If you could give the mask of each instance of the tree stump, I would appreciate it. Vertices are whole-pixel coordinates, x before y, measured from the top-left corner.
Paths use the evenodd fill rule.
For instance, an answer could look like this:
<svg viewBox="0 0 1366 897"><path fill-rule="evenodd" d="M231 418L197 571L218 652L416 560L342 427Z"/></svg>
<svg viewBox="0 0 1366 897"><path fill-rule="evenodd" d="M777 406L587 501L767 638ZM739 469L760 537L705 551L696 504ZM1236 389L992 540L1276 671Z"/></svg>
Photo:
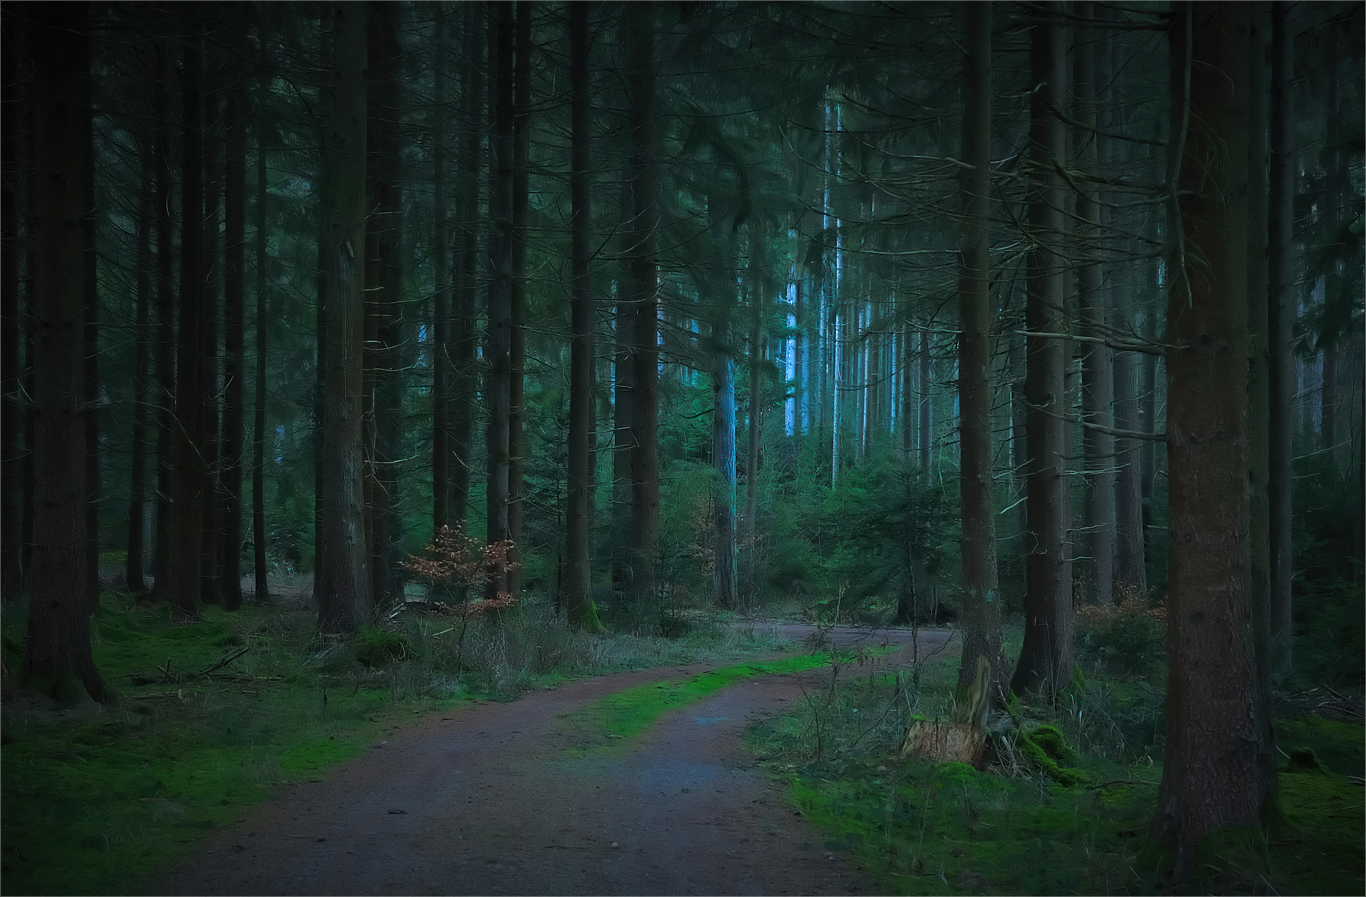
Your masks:
<svg viewBox="0 0 1366 897"><path fill-rule="evenodd" d="M900 750L900 757L905 758L910 757L938 762L957 761L980 768L985 759L988 731L972 722L950 722L937 720L915 719L908 728Z"/></svg>

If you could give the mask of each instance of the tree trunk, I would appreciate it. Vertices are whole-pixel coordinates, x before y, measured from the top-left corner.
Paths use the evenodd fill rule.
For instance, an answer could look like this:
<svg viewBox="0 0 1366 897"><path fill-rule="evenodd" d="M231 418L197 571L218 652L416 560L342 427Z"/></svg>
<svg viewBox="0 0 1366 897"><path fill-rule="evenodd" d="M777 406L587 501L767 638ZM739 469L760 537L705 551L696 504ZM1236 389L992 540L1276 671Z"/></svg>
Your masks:
<svg viewBox="0 0 1366 897"><path fill-rule="evenodd" d="M98 335L99 303L98 257L94 211L96 202L94 168L93 162L84 171L85 204L92 212L83 220L81 234L84 245L82 260L85 309L84 334L85 451L87 501L85 507L87 548L86 589L92 611L99 609L99 510L100 494L99 363ZM83 103L84 128L82 136L90 158L94 160L93 108L88 77L85 81L86 98Z"/></svg>
<svg viewBox="0 0 1366 897"><path fill-rule="evenodd" d="M1282 0L1272 5L1269 123L1268 296L1269 457L1268 470L1270 595L1274 677L1282 680L1292 671L1292 549L1291 526L1293 466L1292 436L1294 428L1295 365L1292 345L1296 301L1294 280L1293 235L1295 181L1295 148L1293 88L1294 39L1290 29L1291 4Z"/></svg>
<svg viewBox="0 0 1366 897"><path fill-rule="evenodd" d="M590 516L594 434L592 423L593 390L594 300L592 281L591 148L592 124L590 100L588 4L570 4L569 11L572 147L571 152L571 262L572 268L570 392L565 552L565 589L568 620L573 627L594 632L602 629L592 597L591 539Z"/></svg>
<svg viewBox="0 0 1366 897"><path fill-rule="evenodd" d="M969 687L977 676L979 657L989 663L990 699L1003 700L1009 677L1002 648L1001 605L997 576L989 370L991 359L989 336L991 328L989 235L991 84L991 4L982 2L964 5L962 158L966 167L960 175L961 257L958 292L960 330L958 383L960 403L961 464L960 469L964 640L959 673L959 686Z"/></svg>
<svg viewBox="0 0 1366 897"><path fill-rule="evenodd" d="M148 397L147 380L150 354L153 346L150 322L152 256L151 251L153 164L153 149L149 138L139 142L140 178L137 223L137 254L135 330L135 358L131 461L127 526L127 554L125 568L126 589L132 594L146 592L144 573L144 540L146 513L146 481L147 449L146 426Z"/></svg>
<svg viewBox="0 0 1366 897"><path fill-rule="evenodd" d="M924 470L928 470L931 464L933 443L932 436L931 339L927 321L920 331L920 347L918 371L919 405L918 437L919 441L919 465Z"/></svg>
<svg viewBox="0 0 1366 897"><path fill-rule="evenodd" d="M203 210L202 105L203 78L199 12L187 5L186 26L188 33L183 43L183 129L180 299L174 432L174 466L171 471L172 522L168 551L166 599L171 603L173 616L184 619L198 617L202 584L200 560L203 547L205 466L202 381L206 374L202 350L203 282Z"/></svg>
<svg viewBox="0 0 1366 897"><path fill-rule="evenodd" d="M492 277L489 291L484 392L489 413L486 434L487 473L486 543L491 546L505 544L511 540L509 513L511 334L512 325L513 273L514 158L513 145L515 28L511 4L492 3L494 21L492 102L495 111L491 139L493 163L490 198L490 266ZM492 600L510 592L507 565L492 560L487 571L486 600Z"/></svg>
<svg viewBox="0 0 1366 897"><path fill-rule="evenodd" d="M325 387L321 423L322 435L318 460L320 477L316 596L321 631L325 636L350 632L370 618L372 603L366 566L362 488L361 428L365 220L368 212L366 189L366 6L359 4L341 4L335 9L331 79L324 89L328 102L321 259L326 265Z"/></svg>
<svg viewBox="0 0 1366 897"><path fill-rule="evenodd" d="M1249 550L1247 375L1248 219L1248 70L1252 22L1250 3L1200 3L1178 8L1171 30L1173 170L1179 169L1180 196L1171 226L1175 247L1168 312L1168 437L1170 544L1168 586L1169 662L1167 748L1153 833L1175 849L1175 872L1182 877L1195 872L1195 852L1205 835L1230 824L1259 828L1262 808L1254 686L1255 660L1252 640Z"/></svg>
<svg viewBox="0 0 1366 897"><path fill-rule="evenodd" d="M524 388L527 270L530 136L531 4L524 2L517 4L515 30L515 67L512 134L513 164L511 322L509 377L509 431L508 510L509 552L508 591L514 598L520 596L522 587L521 550L522 527L525 510L523 478L525 456L524 419Z"/></svg>
<svg viewBox="0 0 1366 897"><path fill-rule="evenodd" d="M1067 81L1066 54L1061 26L1055 21L1057 6L1050 3L1042 13L1044 20L1034 26L1031 45L1031 181L1028 194L1029 220L1034 247L1028 255L1027 341L1027 511L1029 551L1026 558L1025 637L1011 686L1017 694L1056 694L1068 685L1072 677L1073 627L1070 563L1067 554L1067 528L1070 518L1064 468L1067 443L1063 419L1068 403L1064 380L1066 340L1035 333L1057 334L1064 329L1065 264L1062 256L1064 188L1053 162L1065 156L1065 126L1053 111L1061 107Z"/></svg>
<svg viewBox="0 0 1366 897"><path fill-rule="evenodd" d="M367 354L371 362L370 403L372 411L367 439L370 452L368 500L366 510L369 516L371 587L375 602L389 602L401 599L401 516L398 509L402 422L403 370L402 222L401 121L399 78L401 61L397 18L401 7L388 3L371 3L369 44L368 171L372 212L366 234L367 315L374 322Z"/></svg>
<svg viewBox="0 0 1366 897"><path fill-rule="evenodd" d="M218 261L218 242L223 180L222 97L220 92L211 88L218 81L221 65L218 54L210 52L203 82L205 86L203 122L204 182L204 210L201 237L203 249L202 311L200 317L199 390L202 419L201 448L204 459L203 516L201 563L201 601L214 604L222 603L221 587L223 544L222 534L223 502L221 486L220 393L218 330L220 306L218 288L221 272Z"/></svg>
<svg viewBox="0 0 1366 897"><path fill-rule="evenodd" d="M242 494L245 429L245 255L246 175L247 153L246 139L247 103L244 91L237 89L228 93L226 115L227 138L224 171L224 209L225 231L224 258L224 389L222 435L220 448L222 509L220 594L225 608L236 611L243 603L241 584L241 559L243 535L243 505Z"/></svg>
<svg viewBox="0 0 1366 897"><path fill-rule="evenodd" d="M632 508L632 593L638 605L647 605L655 600L655 570L658 552L659 505L658 382L658 291L655 251L655 235L659 219L655 167L655 70L654 55L655 5L649 0L628 5L623 16L629 40L626 52L630 140L628 175L633 203L630 229L634 237L628 263L635 305L630 323L632 340L633 429L631 464Z"/></svg>
<svg viewBox="0 0 1366 897"><path fill-rule="evenodd" d="M455 522L451 517L452 495L449 419L452 404L449 392L452 380L451 360L450 316L452 296L450 275L452 259L448 233L447 185L445 172L446 120L449 114L446 96L446 47L445 4L437 3L431 6L434 17L434 55L433 76L435 113L431 125L433 172L432 178L434 281L431 344L432 398L431 470L432 492L432 531L439 532L443 526L453 527Z"/></svg>
<svg viewBox="0 0 1366 897"><path fill-rule="evenodd" d="M1082 437L1086 473L1084 515L1085 536L1081 576L1085 600L1092 604L1111 604L1114 596L1115 514L1114 435L1096 427L1113 429L1113 376L1111 350L1101 341L1091 341L1082 343L1082 421L1095 427L1083 426ZM1079 314L1084 335L1103 340L1107 327L1108 289L1101 273L1101 206L1096 187L1091 186L1076 193L1076 242L1082 261L1078 269ZM1095 41L1100 36L1094 31L1080 36L1073 54L1076 75L1074 116L1082 126L1077 133L1079 164L1083 171L1098 176L1099 166L1096 102L1097 98ZM1094 18L1094 4L1086 2L1078 5L1076 12L1082 18Z"/></svg>
<svg viewBox="0 0 1366 897"><path fill-rule="evenodd" d="M158 41L156 47L157 80L154 90L154 103L157 113L154 153L157 163L154 209L157 230L155 311L156 457L156 514L153 597L156 602L170 604L172 550L175 537L175 511L171 499L174 486L176 347L174 294L173 243L174 239L171 200L173 182L169 90L171 69L167 41Z"/></svg>
<svg viewBox="0 0 1366 897"><path fill-rule="evenodd" d="M0 100L0 390L3 404L0 408L0 596L7 602L15 596L23 579L23 554L22 539L23 453L21 449L20 338L22 327L20 312L20 273L24 251L20 230L19 196L21 142L18 124L17 53L12 50L0 55L0 83L11 86ZM20 34L23 27L11 10L5 11L4 28L6 38L15 47L22 45Z"/></svg>
<svg viewBox="0 0 1366 897"><path fill-rule="evenodd" d="M1248 84L1248 200L1247 207L1248 427L1248 462L1250 589L1255 665L1254 690L1262 803L1278 796L1278 773L1274 748L1273 715L1269 537L1269 380L1268 339L1269 331L1267 259L1268 219L1266 56L1270 27L1269 8L1259 3L1253 7L1253 39L1250 46Z"/></svg>
<svg viewBox="0 0 1366 897"><path fill-rule="evenodd" d="M87 4L46 4L32 8L29 38L36 79L33 120L35 247L32 313L35 317L34 364L34 561L26 646L19 679L24 684L65 702L76 703L86 694L101 702L112 697L92 660L89 623L91 609L86 595L87 555L84 510L87 501L83 411L84 293L83 222L94 211L86 205L85 173L93 163L85 133L83 108L90 65Z"/></svg>
<svg viewBox="0 0 1366 897"><path fill-rule="evenodd" d="M719 190L713 190L708 197L709 228L712 238L712 292L713 316L710 335L713 398L712 421L712 459L716 477L713 493L713 510L714 598L723 609L737 606L736 479L736 421L735 366L730 319L736 302L730 222L722 206Z"/></svg>
<svg viewBox="0 0 1366 897"><path fill-rule="evenodd" d="M488 44L487 6L470 2L460 7L465 13L464 56L466 64L462 79L462 107L465 130L460 152L460 184L456 194L456 215L460 231L455 249L459 259L454 287L450 326L451 358L450 408L448 415L450 430L450 516L453 526L466 526L473 455L473 429L477 414L477 390L476 351L478 340L475 304L480 273L479 240L484 227L479 200L484 169L482 148L486 126L487 92L484 84L485 48Z"/></svg>
<svg viewBox="0 0 1366 897"><path fill-rule="evenodd" d="M269 280L267 245L267 220L268 186L267 149L264 133L265 117L262 108L257 106L255 118L257 149L256 245L256 294L255 317L256 353L252 473L253 532L255 600L259 603L269 603L267 541L268 537L265 522L265 471L266 389L268 337L267 294ZM260 79L263 98L268 91L271 76L265 53L265 22L261 21L260 53L262 61ZM267 9L258 8L258 16L267 16Z"/></svg>

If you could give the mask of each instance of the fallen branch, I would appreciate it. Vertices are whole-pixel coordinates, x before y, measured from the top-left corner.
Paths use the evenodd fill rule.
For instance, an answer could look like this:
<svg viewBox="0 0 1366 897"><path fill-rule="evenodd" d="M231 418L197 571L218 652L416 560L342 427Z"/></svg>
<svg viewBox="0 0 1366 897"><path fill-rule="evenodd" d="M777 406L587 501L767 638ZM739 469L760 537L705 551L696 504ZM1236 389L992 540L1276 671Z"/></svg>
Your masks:
<svg viewBox="0 0 1366 897"><path fill-rule="evenodd" d="M238 650L206 668L196 675L201 678L212 672L225 666L229 663L246 653L250 645L243 645Z"/></svg>

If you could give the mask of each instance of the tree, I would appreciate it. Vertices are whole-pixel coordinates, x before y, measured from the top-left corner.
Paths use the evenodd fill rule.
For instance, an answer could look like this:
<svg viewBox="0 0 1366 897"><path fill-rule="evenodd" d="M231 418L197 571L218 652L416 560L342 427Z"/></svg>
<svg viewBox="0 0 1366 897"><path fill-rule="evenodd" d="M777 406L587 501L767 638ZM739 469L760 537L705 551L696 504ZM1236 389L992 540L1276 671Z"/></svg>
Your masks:
<svg viewBox="0 0 1366 897"><path fill-rule="evenodd" d="M718 187L708 192L708 221L712 244L711 301L714 307L709 340L710 370L712 381L712 457L716 478L713 494L714 548L713 598L724 608L734 608L737 603L736 446L735 365L731 319L736 301L736 277L731 267L733 256L732 221Z"/></svg>
<svg viewBox="0 0 1366 897"><path fill-rule="evenodd" d="M271 81L270 69L265 48L265 8L258 8L260 79L258 100L254 108L254 124L257 147L257 170L255 236L256 280L255 323L256 353L252 455L252 534L254 561L254 595L257 602L268 603L270 599L268 578L267 533L265 514L265 449L268 333L267 310L268 271L267 234L268 166L265 105Z"/></svg>
<svg viewBox="0 0 1366 897"><path fill-rule="evenodd" d="M1269 394L1268 497L1271 620L1275 677L1284 678L1292 669L1292 583L1293 577L1291 523L1293 468L1293 405L1295 390L1295 363L1292 346L1296 300L1294 289L1293 238L1295 180L1295 124L1293 96L1294 41L1290 26L1290 3L1277 1L1272 7L1268 154L1270 159L1268 225L1268 390Z"/></svg>
<svg viewBox="0 0 1366 897"><path fill-rule="evenodd" d="M327 99L323 197L323 229L319 255L326 287L325 367L319 450L319 505L316 596L321 630L324 634L348 633L370 617L372 605L367 565L362 487L361 429L365 221L368 211L366 188L366 7L361 4L341 4L335 8L330 76L324 87Z"/></svg>
<svg viewBox="0 0 1366 897"><path fill-rule="evenodd" d="M1027 262L1028 272L1026 326L1028 332L1026 381L1028 465L1026 507L1029 547L1026 559L1025 637L1011 686L1016 693L1057 693L1068 685L1072 677L1073 633L1071 566L1067 551L1068 499L1064 467L1067 446L1064 430L1066 395L1064 383L1065 342L1056 336L1063 331L1065 265L1062 253L1064 190L1059 168L1065 155L1065 125L1056 113L1065 94L1067 56L1055 4L1048 4L1033 26L1030 55L1031 62L1029 228L1032 243Z"/></svg>
<svg viewBox="0 0 1366 897"><path fill-rule="evenodd" d="M399 467L402 451L403 421L404 320L402 243L403 201L400 89L401 50L398 38L398 4L371 3L369 23L368 174L372 211L366 226L366 418L365 433L367 457L366 507L372 594L377 602L394 600L402 596L401 566L402 552Z"/></svg>
<svg viewBox="0 0 1366 897"><path fill-rule="evenodd" d="M1076 191L1076 218L1075 241L1082 261L1076 273L1082 334L1090 338L1082 345L1082 393L1083 453L1085 457L1084 541L1082 547L1085 559L1080 577L1085 599L1094 605L1113 602L1115 546L1115 449L1113 431L1113 369L1111 351L1104 341L1108 330L1108 298L1101 265L1101 205L1097 186L1088 186ZM1099 179L1097 119L1096 39L1094 31L1079 34L1073 57L1075 68L1075 117L1081 126L1077 131L1082 174ZM1079 3L1076 13L1085 20L1094 17L1094 3Z"/></svg>
<svg viewBox="0 0 1366 897"><path fill-rule="evenodd" d="M1193 874L1195 852L1206 836L1227 825L1259 828L1262 810L1254 684L1248 499L1247 312L1248 65L1253 25L1251 3L1198 3L1179 8L1171 29L1172 141L1173 249L1167 337L1169 505L1168 646L1167 748L1153 833L1173 848L1177 875Z"/></svg>
<svg viewBox="0 0 1366 897"><path fill-rule="evenodd" d="M205 485L208 472L204 450L204 412L201 382L206 378L207 359L201 349L204 286L202 225L204 220L202 99L203 79L199 13L191 7L186 16L182 53L183 94L182 99L182 176L180 282L180 307L176 345L175 414L173 424L174 465L170 471L171 516L170 541L166 561L166 595L174 615L191 620L199 615L203 581L200 561L203 550Z"/></svg>
<svg viewBox="0 0 1366 897"><path fill-rule="evenodd" d="M527 273L531 98L531 62L532 58L531 3L523 2L516 5L512 137L512 159L513 169L511 227L512 275L510 297L508 446L508 592L515 598L520 596L522 587L521 544L525 513L524 476L526 447L524 434L527 303Z"/></svg>
<svg viewBox="0 0 1366 897"><path fill-rule="evenodd" d="M0 590L6 599L15 594L23 576L22 557L23 480L22 476L20 370L20 274L23 246L20 231L19 195L20 141L18 134L18 99L16 90L8 88L0 102L0 218L0 394L0 516ZM18 46L21 26L13 5L0 10L3 21L3 38L11 46ZM17 53L7 52L0 56L0 83L13 86L17 80Z"/></svg>
<svg viewBox="0 0 1366 897"><path fill-rule="evenodd" d="M484 391L488 414L486 434L487 481L486 540L489 545L507 544L511 538L509 515L510 401L513 282L514 155L513 148L515 26L512 5L498 2L492 6L494 21L492 103L494 109L489 211L492 227L489 240L491 279L489 289ZM489 569L485 598L492 601L509 591L507 569Z"/></svg>
<svg viewBox="0 0 1366 897"><path fill-rule="evenodd" d="M565 539L565 582L567 615L572 625L592 632L601 628L592 596L591 543L590 511L594 434L592 425L594 329L594 300L592 280L591 173L592 126L589 69L588 4L571 4L567 13L570 45L572 154L571 159L571 254L572 276L569 434Z"/></svg>
<svg viewBox="0 0 1366 897"><path fill-rule="evenodd" d="M86 474L83 410L84 278L82 226L91 210L87 203L84 174L93 163L83 121L90 58L88 6L82 3L34 6L29 32L36 76L33 124L35 247L32 313L35 317L34 362L34 553L27 641L20 677L25 685L74 704L84 693L101 702L115 697L96 669L91 652L89 621L92 609L86 587L88 549L85 530Z"/></svg>
<svg viewBox="0 0 1366 897"><path fill-rule="evenodd" d="M228 92L226 99L227 151L224 168L225 271L224 276L224 392L221 448L221 484L223 504L221 539L222 564L219 587L224 606L231 611L240 608L243 600L240 582L243 533L243 463L245 444L245 274L246 240L245 233L247 144L246 140L247 104L243 89L238 87Z"/></svg>
<svg viewBox="0 0 1366 897"><path fill-rule="evenodd" d="M989 246L991 79L991 3L975 3L964 6L962 158L965 168L960 176L961 260L958 289L959 321L959 373L961 462L960 475L964 643L959 672L959 686L970 686L978 674L978 657L991 664L990 693L995 700L1003 697L1009 680L1002 647L1001 602L997 578L995 512L992 481L991 393L988 378L990 363L990 265Z"/></svg>
<svg viewBox="0 0 1366 897"><path fill-rule="evenodd" d="M627 5L622 23L627 37L627 93L629 112L630 144L626 182L631 201L626 229L630 239L626 272L634 305L625 324L629 332L632 393L631 507L632 595L640 604L654 601L659 521L659 456L658 287L654 244L659 214L655 167L654 54L655 8L652 0Z"/></svg>
<svg viewBox="0 0 1366 897"><path fill-rule="evenodd" d="M127 549L125 572L127 590L139 594L146 591L144 572L144 537L146 518L146 484L147 450L146 426L148 399L148 368L153 343L150 323L151 279L154 263L151 250L153 199L152 189L154 158L150 139L145 138L138 143L141 174L138 197L137 228L137 261L135 329L136 333L132 438L132 459L129 486Z"/></svg>

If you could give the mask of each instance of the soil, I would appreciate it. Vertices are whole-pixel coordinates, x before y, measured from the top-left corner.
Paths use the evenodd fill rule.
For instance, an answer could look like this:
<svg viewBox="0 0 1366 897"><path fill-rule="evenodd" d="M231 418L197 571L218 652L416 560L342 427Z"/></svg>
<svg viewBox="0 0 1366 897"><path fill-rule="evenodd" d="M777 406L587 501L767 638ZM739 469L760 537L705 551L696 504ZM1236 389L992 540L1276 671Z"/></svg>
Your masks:
<svg viewBox="0 0 1366 897"><path fill-rule="evenodd" d="M719 665L701 664L602 676L526 695L509 703L479 702L437 714L396 733L320 781L292 787L281 799L256 808L239 826L216 833L194 854L157 876L154 894L820 894L868 892L869 882L787 801L785 787L762 774L739 742L754 718L777 712L820 685L830 671L755 676L667 715L639 736L611 743L572 712L592 700L644 683L696 675ZM840 645L897 646L863 673L909 666L912 655L910 630L837 629L830 635ZM922 652L947 641L947 632L921 631ZM785 635L801 641L811 627L772 624Z"/></svg>

